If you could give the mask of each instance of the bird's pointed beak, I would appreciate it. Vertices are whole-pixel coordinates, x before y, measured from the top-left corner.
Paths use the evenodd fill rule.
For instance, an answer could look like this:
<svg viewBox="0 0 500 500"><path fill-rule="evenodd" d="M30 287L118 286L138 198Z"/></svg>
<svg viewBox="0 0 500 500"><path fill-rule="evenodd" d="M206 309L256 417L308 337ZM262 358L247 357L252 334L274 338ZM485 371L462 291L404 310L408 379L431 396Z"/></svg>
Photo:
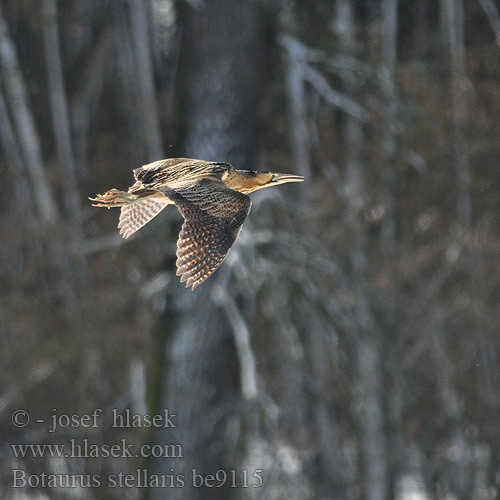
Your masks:
<svg viewBox="0 0 500 500"><path fill-rule="evenodd" d="M285 174L275 173L271 181L272 184L278 184L290 182L300 182L304 181L304 177L299 175L291 174Z"/></svg>

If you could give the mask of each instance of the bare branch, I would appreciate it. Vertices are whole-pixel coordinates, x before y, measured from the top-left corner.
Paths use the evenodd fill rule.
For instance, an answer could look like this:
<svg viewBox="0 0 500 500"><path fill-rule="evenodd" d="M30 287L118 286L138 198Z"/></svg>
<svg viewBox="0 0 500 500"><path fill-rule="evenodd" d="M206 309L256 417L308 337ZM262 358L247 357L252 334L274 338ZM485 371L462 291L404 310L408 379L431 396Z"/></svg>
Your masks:
<svg viewBox="0 0 500 500"><path fill-rule="evenodd" d="M250 344L250 333L247 325L237 306L232 297L227 294L224 289L218 288L214 294L217 298L219 305L223 308L227 318L230 323L234 335L235 343L240 363L240 380L243 397L250 400L255 399L258 394L255 357Z"/></svg>
<svg viewBox="0 0 500 500"><path fill-rule="evenodd" d="M362 121L368 121L370 115L368 111L356 102L343 94L333 89L327 81L325 77L316 70L309 66L305 72L305 77L322 97L332 105L341 109L348 114Z"/></svg>
<svg viewBox="0 0 500 500"><path fill-rule="evenodd" d="M324 99L332 105L339 108L362 121L367 121L369 118L369 112L360 105L340 92L333 89L324 76L315 69L309 63L310 60L324 59L324 56L320 56L321 52L316 50L310 49L293 37L287 34L283 33L278 37L278 43L286 49L291 59L291 64L300 66L304 80L307 80Z"/></svg>

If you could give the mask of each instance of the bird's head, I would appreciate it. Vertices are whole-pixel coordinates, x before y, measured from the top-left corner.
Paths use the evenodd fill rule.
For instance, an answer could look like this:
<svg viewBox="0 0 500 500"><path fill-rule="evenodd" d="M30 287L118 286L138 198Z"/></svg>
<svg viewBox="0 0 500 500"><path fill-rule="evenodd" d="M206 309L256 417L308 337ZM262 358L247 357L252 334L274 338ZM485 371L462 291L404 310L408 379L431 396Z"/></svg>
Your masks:
<svg viewBox="0 0 500 500"><path fill-rule="evenodd" d="M246 194L250 193L256 190L289 182L301 182L304 180L303 176L292 174L286 174L271 172L240 170L236 170L235 175L231 175L230 178L224 179L224 182L234 189Z"/></svg>

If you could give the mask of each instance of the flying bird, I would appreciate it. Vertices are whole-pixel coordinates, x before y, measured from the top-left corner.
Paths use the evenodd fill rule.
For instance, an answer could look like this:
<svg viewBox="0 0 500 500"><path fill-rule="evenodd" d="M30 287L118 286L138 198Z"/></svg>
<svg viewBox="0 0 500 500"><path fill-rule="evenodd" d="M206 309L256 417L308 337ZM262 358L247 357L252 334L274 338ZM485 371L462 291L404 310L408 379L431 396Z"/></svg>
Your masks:
<svg viewBox="0 0 500 500"><path fill-rule="evenodd" d="M238 170L228 163L214 162L183 158L174 158L154 162L133 171L136 182L126 192L116 189L112 189L89 200L96 202L93 206L112 208L122 207L118 226L123 237L128 238L147 223L170 204L175 204L184 218L177 244L177 275L181 276L180 280L193 290L207 279L221 264L233 245L250 210L251 200L247 195L256 190L289 182L302 182L303 176L260 171Z"/></svg>

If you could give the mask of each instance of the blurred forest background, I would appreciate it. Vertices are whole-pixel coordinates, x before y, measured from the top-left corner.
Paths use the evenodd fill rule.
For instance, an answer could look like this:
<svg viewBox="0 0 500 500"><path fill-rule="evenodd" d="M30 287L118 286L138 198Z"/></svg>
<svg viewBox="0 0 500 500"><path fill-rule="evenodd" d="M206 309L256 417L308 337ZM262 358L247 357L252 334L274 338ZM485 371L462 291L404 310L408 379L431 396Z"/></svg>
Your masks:
<svg viewBox="0 0 500 500"><path fill-rule="evenodd" d="M0 4L0 437L1 499L158 499L485 500L499 498L500 457L500 9L495 0L149 0L2 0ZM167 210L126 243L117 233L118 212L93 208L86 197L132 184L132 169L158 159L178 156L233 162L236 167L297 173L307 177L304 183L258 193L239 240L218 272L194 292L186 290L175 275L175 244L182 220L176 209ZM263 470L260 488L230 487L173 488L101 487L11 489L14 468L33 474L114 474L146 469L148 474L189 474L194 467L202 474L247 470L250 485L258 468ZM180 444L183 457L117 458L14 458L11 443L58 444L87 438L91 443ZM112 409L159 415L165 407L176 415L176 429L115 429L108 418ZM100 427L60 429L53 434L36 421L56 414L89 415L96 408L104 409ZM10 418L20 407L30 412L30 425L16 429Z"/></svg>

